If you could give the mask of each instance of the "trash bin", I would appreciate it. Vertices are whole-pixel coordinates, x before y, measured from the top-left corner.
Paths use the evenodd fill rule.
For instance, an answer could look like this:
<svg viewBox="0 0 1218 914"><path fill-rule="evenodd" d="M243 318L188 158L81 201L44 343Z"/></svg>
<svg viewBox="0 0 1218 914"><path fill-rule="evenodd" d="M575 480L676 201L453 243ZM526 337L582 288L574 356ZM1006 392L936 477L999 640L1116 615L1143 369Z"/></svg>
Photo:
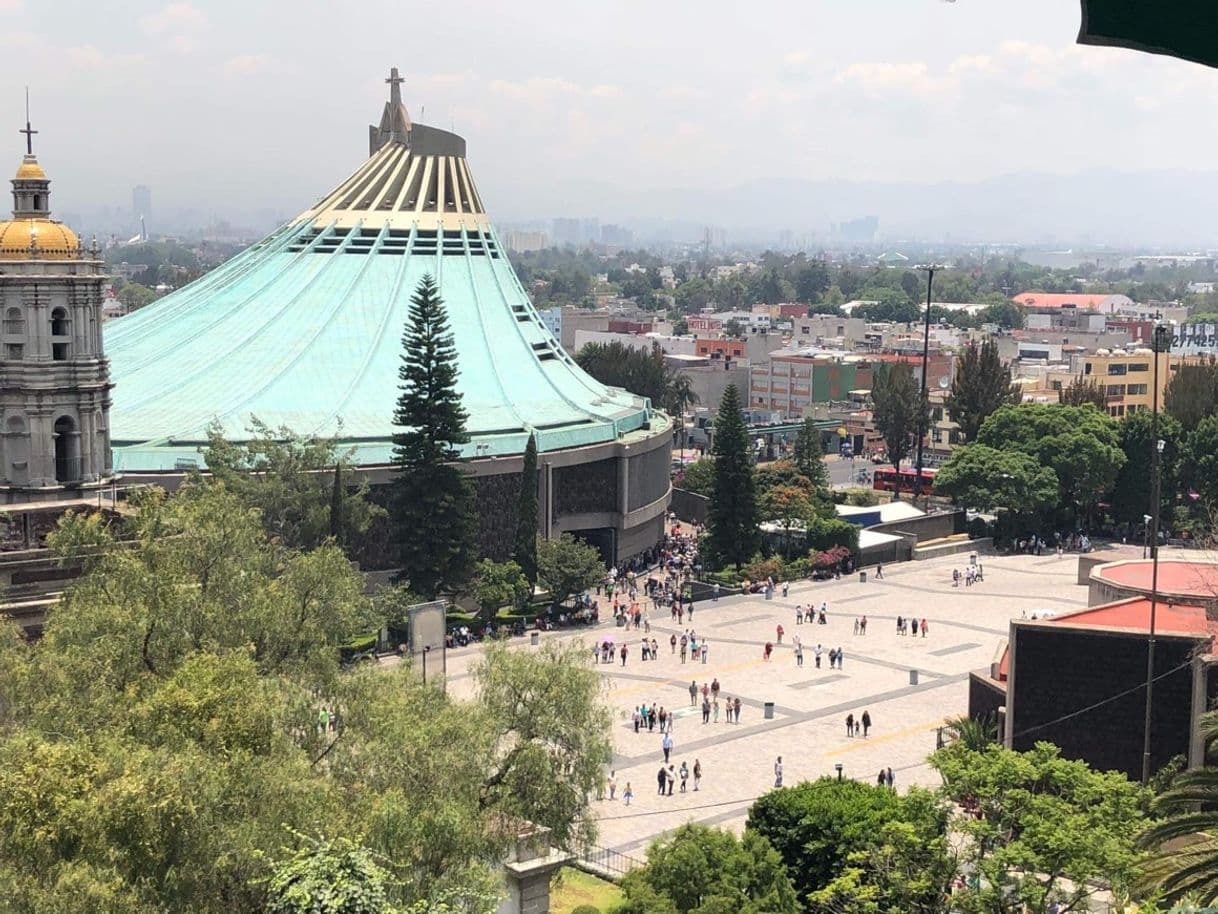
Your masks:
<svg viewBox="0 0 1218 914"><path fill-rule="evenodd" d="M774 719L774 702L770 701L764 702L764 719Z"/></svg>
<svg viewBox="0 0 1218 914"><path fill-rule="evenodd" d="M909 683L912 687L918 685L918 671L915 669L911 669L909 672Z"/></svg>
<svg viewBox="0 0 1218 914"><path fill-rule="evenodd" d="M539 644L539 632L535 631L531 633L530 640L531 645L536 646Z"/></svg>
<svg viewBox="0 0 1218 914"><path fill-rule="evenodd" d="M969 561L970 565L976 565L978 555L975 551L970 553Z"/></svg>
<svg viewBox="0 0 1218 914"><path fill-rule="evenodd" d="M859 579L860 583L866 583L867 579L867 571L860 571L859 575Z"/></svg>
<svg viewBox="0 0 1218 914"><path fill-rule="evenodd" d="M765 600L772 600L773 596L773 589L767 587L765 590Z"/></svg>

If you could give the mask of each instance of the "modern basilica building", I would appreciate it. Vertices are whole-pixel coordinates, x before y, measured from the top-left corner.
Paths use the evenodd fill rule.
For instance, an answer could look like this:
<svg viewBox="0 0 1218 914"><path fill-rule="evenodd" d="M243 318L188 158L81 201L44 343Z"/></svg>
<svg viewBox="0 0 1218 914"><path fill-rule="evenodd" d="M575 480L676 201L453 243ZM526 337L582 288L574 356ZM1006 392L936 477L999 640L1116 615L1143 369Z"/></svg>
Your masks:
<svg viewBox="0 0 1218 914"><path fill-rule="evenodd" d="M401 101L397 69L389 77L390 97L378 125L369 128L369 157L347 178L288 224L197 281L106 327L105 341L115 387L112 414L115 469L129 482L157 482L171 489L184 472L202 465L208 426L216 422L230 441L247 439L251 417L304 434L338 438L372 484L388 482L403 335L411 296L423 275L433 275L445 302L459 356L459 379L471 440L462 451L477 485L483 552L501 558L510 552L523 453L530 435L538 439L541 534L571 532L597 545L608 561L621 561L651 548L660 539L670 492L671 421L643 398L600 384L582 371L543 324L510 265L475 185L461 136L412 121Z"/></svg>

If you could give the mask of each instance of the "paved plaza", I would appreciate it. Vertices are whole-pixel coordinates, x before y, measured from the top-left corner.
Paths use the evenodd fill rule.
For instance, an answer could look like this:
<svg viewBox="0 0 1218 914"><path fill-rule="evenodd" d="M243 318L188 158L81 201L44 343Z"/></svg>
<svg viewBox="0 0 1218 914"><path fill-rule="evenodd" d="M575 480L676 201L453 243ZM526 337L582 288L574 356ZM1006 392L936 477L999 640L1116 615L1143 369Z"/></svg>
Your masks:
<svg viewBox="0 0 1218 914"><path fill-rule="evenodd" d="M1076 585L1077 555L982 556L984 580L970 587L952 587L952 569L966 567L968 555L888 566L881 581L871 571L865 584L856 575L836 581L797 583L786 597L738 596L697 603L693 620L678 626L666 613L650 622L661 652L657 661L641 661L641 631L624 633L630 650L627 663L597 664L607 682L607 697L613 708L617 799L593 801L602 845L640 857L650 840L689 820L741 829L751 802L773 786L775 757L783 756L785 785L833 773L840 762L844 776L873 782L881 768L892 767L897 789L911 784L934 785L938 779L926 762L943 719L967 713L968 673L994 661L1011 619L1024 613L1067 612L1087 606L1087 587ZM643 702L676 710L672 764L702 762L701 789L681 794L679 779L672 796L657 796L657 772L663 760L660 731L634 733L632 710ZM717 676L724 696L742 698L741 723L702 723L700 707L690 705L689 684L709 683ZM691 628L710 644L708 662L682 662L669 648L669 636ZM472 687L466 672L477 648L449 652L450 688L460 696ZM543 634L545 638L582 639L590 646L608 636L620 645L624 632L610 621L595 628ZM828 603L827 624L795 624L795 606ZM845 718L867 710L873 722L869 737L846 737ZM927 619L927 637L897 634L896 617ZM762 658L765 642L774 641L779 623L786 630L769 663ZM797 666L790 640L798 633L804 646L804 667ZM830 669L827 654L830 647L842 648L842 669ZM866 615L866 635L853 635L854 620ZM628 808L620 797L629 781L636 796ZM820 669L814 665L813 649L818 642L825 648ZM774 702L774 719L763 719L764 702ZM917 670L917 685L911 684L910 670Z"/></svg>

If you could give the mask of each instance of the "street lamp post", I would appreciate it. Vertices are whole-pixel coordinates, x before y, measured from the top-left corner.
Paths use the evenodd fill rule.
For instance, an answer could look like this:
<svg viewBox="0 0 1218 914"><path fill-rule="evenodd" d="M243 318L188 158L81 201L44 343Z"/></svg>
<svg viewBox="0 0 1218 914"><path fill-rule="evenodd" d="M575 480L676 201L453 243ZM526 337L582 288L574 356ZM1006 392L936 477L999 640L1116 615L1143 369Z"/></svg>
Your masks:
<svg viewBox="0 0 1218 914"><path fill-rule="evenodd" d="M1152 350L1154 359L1152 409L1152 491L1150 545L1152 572L1147 660L1146 688L1142 769L1142 784L1148 783L1151 775L1151 732L1153 712L1154 663L1155 659L1159 532L1161 504L1161 457L1165 442L1159 439L1159 367L1160 357L1170 352L1172 336L1170 327L1156 322L1152 335Z"/></svg>
<svg viewBox="0 0 1218 914"><path fill-rule="evenodd" d="M929 342L933 281L936 266L930 264L927 268L928 274L927 291L922 360L921 397L918 409L918 432L916 464L915 499L922 494L924 440L926 433L925 425L927 408Z"/></svg>

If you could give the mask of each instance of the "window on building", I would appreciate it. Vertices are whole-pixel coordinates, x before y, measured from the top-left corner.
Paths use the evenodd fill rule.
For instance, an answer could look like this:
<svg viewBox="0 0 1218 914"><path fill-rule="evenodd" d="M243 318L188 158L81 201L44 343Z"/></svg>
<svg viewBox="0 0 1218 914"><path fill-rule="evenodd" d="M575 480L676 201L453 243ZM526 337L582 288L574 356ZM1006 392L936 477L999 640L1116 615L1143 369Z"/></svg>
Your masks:
<svg viewBox="0 0 1218 914"><path fill-rule="evenodd" d="M3 324L3 331L6 334L19 335L24 335L25 331L24 320L22 312L19 308L9 308L5 313Z"/></svg>
<svg viewBox="0 0 1218 914"><path fill-rule="evenodd" d="M1127 394L1131 395L1146 395L1148 391L1148 385L1144 383L1140 384L1129 384L1126 388Z"/></svg>
<svg viewBox="0 0 1218 914"><path fill-rule="evenodd" d="M1061 391L1063 388L1062 383L1059 379L1054 381L1050 382L1050 389L1057 391Z"/></svg>
<svg viewBox="0 0 1218 914"><path fill-rule="evenodd" d="M11 361L19 361L23 360L24 348L23 344L7 344L5 348L6 358Z"/></svg>
<svg viewBox="0 0 1218 914"><path fill-rule="evenodd" d="M66 343L52 343L52 357L54 361L67 361L70 357L70 344Z"/></svg>
<svg viewBox="0 0 1218 914"><path fill-rule="evenodd" d="M933 443L942 443L942 430L938 428L932 429L931 439Z"/></svg>
<svg viewBox="0 0 1218 914"><path fill-rule="evenodd" d="M1128 373L1148 372L1150 367L1149 363L1131 363L1128 367Z"/></svg>
<svg viewBox="0 0 1218 914"><path fill-rule="evenodd" d="M1106 390L1107 395L1111 397L1116 396L1124 396L1126 389L1125 385L1119 384L1107 385Z"/></svg>
<svg viewBox="0 0 1218 914"><path fill-rule="evenodd" d="M1084 374L1089 376L1092 372L1092 367L1091 363L1086 363L1084 366Z"/></svg>
<svg viewBox="0 0 1218 914"><path fill-rule="evenodd" d="M942 422L944 415L944 409L941 407L935 407L932 411L932 418L934 422Z"/></svg>
<svg viewBox="0 0 1218 914"><path fill-rule="evenodd" d="M70 325L66 308L58 307L51 312L51 328L52 336L67 336L70 332Z"/></svg>
<svg viewBox="0 0 1218 914"><path fill-rule="evenodd" d="M1127 365L1120 363L1113 363L1108 365L1107 370L1107 374L1110 376L1123 376L1127 374Z"/></svg>
<svg viewBox="0 0 1218 914"><path fill-rule="evenodd" d="M961 439L960 431L957 429L950 429L948 438L949 443L954 445L960 443Z"/></svg>

